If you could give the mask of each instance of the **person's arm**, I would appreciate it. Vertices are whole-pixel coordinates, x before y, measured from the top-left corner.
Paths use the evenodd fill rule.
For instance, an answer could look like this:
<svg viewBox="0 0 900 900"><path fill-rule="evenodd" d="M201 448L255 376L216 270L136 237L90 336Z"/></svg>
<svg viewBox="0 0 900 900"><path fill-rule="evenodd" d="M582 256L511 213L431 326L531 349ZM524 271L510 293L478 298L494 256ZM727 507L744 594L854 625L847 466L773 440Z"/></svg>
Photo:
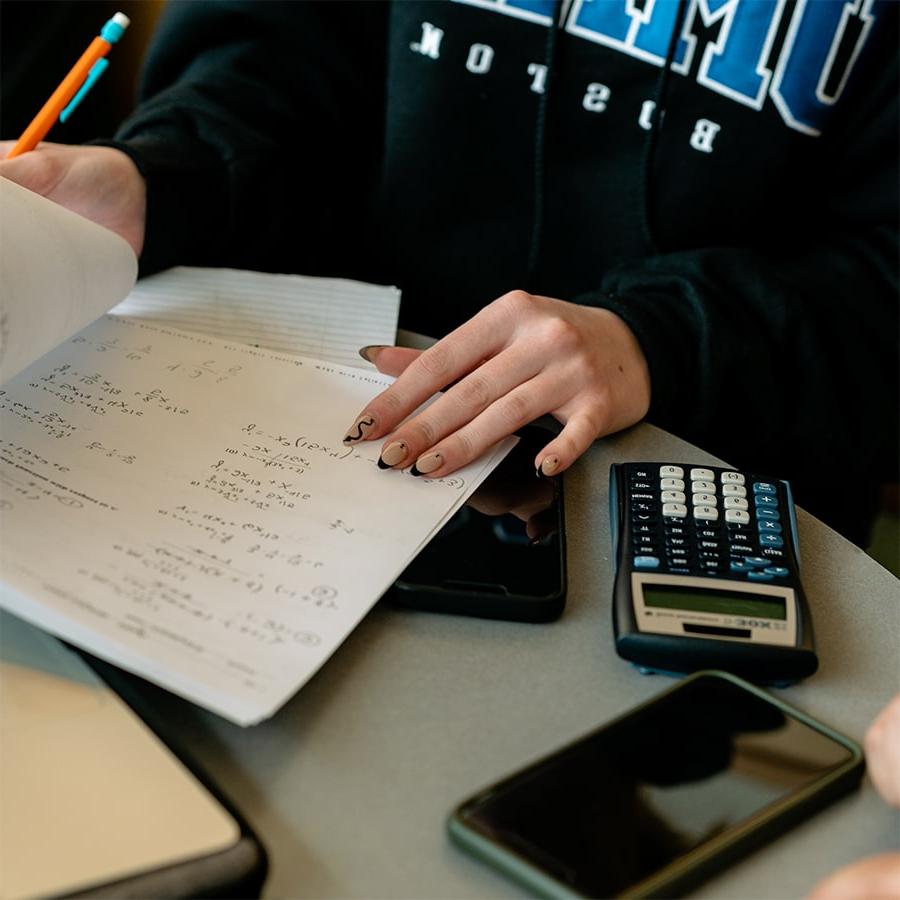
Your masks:
<svg viewBox="0 0 900 900"><path fill-rule="evenodd" d="M301 271L327 268L337 246L353 233L381 153L386 7L378 3L205 2L172 3L163 15L148 57L139 106L109 144L129 155L147 182L147 219L141 269L145 273L177 263L241 266L263 269L290 258Z"/></svg>
<svg viewBox="0 0 900 900"><path fill-rule="evenodd" d="M519 327L503 329L496 316L477 315L462 334L453 334L417 359L415 372L362 412L378 420L366 437L409 445L402 465L436 450L459 466L471 457L453 436L463 431L464 447L482 448L502 436L502 424L516 427L516 409L533 415L551 412L568 425L575 410L581 426L565 448L555 441L542 453L559 455L561 472L595 438L642 417L643 364L649 372L649 419L742 467L795 481L799 502L860 539L874 481L897 476L897 107L896 66L881 71L867 73L866 90L857 90L839 127L809 143L809 155L796 165L798 183L814 185L814 191L795 190L772 209L773 228L759 235L758 246L709 246L639 258L605 274L596 291L571 300L614 313L632 340L605 341L611 331L596 319L578 323L594 346L552 341L554 330L573 318L564 306L520 303ZM484 394L480 373L513 379L500 392L512 398L485 428L476 413L465 417L443 398L411 422L396 427L424 396L469 372L473 372L443 397L461 389ZM372 355L381 369L397 375L414 360L390 349ZM579 364L551 389L538 379L556 362L561 371L567 355ZM546 327L521 328L526 313L540 316ZM784 224L789 217L805 226L792 232ZM474 366L470 357L485 353L488 362ZM493 394L486 398L493 406L503 398ZM443 464L434 473L448 474Z"/></svg>

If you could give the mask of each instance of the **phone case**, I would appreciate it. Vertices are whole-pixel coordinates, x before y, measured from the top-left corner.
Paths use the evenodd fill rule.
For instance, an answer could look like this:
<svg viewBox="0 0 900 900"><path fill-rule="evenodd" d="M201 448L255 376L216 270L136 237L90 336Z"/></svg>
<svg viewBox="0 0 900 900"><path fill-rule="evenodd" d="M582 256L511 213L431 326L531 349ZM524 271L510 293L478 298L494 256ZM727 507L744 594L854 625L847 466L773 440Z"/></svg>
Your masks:
<svg viewBox="0 0 900 900"><path fill-rule="evenodd" d="M679 895L758 847L770 841L856 787L862 778L865 766L862 750L857 743L761 689L729 673L714 671L705 671L690 675L671 688L590 733L606 729L656 702L694 680L710 676L725 679L776 706L779 710L827 736L850 751L852 758L825 777L762 810L744 822L705 843L650 877L634 885L619 896L633 898ZM507 874L541 897L554 898L573 898L583 896L512 851L495 843L469 826L465 820L465 809L477 803L480 797L543 761L539 760L463 802L448 818L447 825L450 838L475 856Z"/></svg>

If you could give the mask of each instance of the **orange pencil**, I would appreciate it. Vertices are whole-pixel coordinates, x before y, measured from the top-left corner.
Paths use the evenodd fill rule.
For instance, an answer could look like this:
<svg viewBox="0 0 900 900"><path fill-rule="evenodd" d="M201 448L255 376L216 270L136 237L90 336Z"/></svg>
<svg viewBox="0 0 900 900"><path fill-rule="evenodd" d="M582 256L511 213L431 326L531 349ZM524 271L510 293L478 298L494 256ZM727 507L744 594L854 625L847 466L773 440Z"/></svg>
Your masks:
<svg viewBox="0 0 900 900"><path fill-rule="evenodd" d="M103 27L99 36L95 38L23 133L8 155L8 159L34 149L46 135L61 115L65 119L105 70L107 64L104 58L131 22L124 13L116 13Z"/></svg>

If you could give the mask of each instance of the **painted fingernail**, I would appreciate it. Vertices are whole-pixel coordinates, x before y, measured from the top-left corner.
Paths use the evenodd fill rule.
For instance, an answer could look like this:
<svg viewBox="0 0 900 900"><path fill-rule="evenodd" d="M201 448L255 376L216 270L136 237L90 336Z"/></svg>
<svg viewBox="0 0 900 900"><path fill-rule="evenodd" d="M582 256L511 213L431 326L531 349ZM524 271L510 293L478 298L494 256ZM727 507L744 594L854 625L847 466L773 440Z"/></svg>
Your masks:
<svg viewBox="0 0 900 900"><path fill-rule="evenodd" d="M540 473L545 476L551 476L556 472L560 464L559 458L555 456L548 456L543 459L540 466Z"/></svg>
<svg viewBox="0 0 900 900"><path fill-rule="evenodd" d="M433 452L419 457L411 469L411 474L415 476L426 475L438 469L443 463L443 458L441 454L437 452Z"/></svg>
<svg viewBox="0 0 900 900"><path fill-rule="evenodd" d="M345 435L343 439L343 444L348 444L356 442L363 439L375 427L375 419L371 415L363 414L357 418Z"/></svg>
<svg viewBox="0 0 900 900"><path fill-rule="evenodd" d="M377 462L378 467L382 469L386 469L394 466L402 462L408 456L408 447L406 443L402 441L395 441L386 446Z"/></svg>
<svg viewBox="0 0 900 900"><path fill-rule="evenodd" d="M366 345L358 350L359 355L365 360L374 364L375 361L372 357L372 353L383 349L388 345Z"/></svg>

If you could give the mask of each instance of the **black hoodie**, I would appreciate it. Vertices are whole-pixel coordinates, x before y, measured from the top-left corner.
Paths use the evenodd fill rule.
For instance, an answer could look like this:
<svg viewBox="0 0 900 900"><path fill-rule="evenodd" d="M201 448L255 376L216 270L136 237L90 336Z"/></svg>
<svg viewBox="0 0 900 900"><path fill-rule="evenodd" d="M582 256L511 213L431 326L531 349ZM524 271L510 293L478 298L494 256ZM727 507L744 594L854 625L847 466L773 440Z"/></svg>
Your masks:
<svg viewBox="0 0 900 900"><path fill-rule="evenodd" d="M652 381L650 420L744 468L794 480L799 502L861 542L877 482L897 479L898 373L897 3L875 0L459 0L455 2L263 2L171 3L148 59L141 105L113 142L131 154L148 180L147 240L141 266L144 273L178 263L345 275L396 284L403 289L401 325L439 336L503 293L516 288L613 310L631 326L647 357Z"/></svg>

